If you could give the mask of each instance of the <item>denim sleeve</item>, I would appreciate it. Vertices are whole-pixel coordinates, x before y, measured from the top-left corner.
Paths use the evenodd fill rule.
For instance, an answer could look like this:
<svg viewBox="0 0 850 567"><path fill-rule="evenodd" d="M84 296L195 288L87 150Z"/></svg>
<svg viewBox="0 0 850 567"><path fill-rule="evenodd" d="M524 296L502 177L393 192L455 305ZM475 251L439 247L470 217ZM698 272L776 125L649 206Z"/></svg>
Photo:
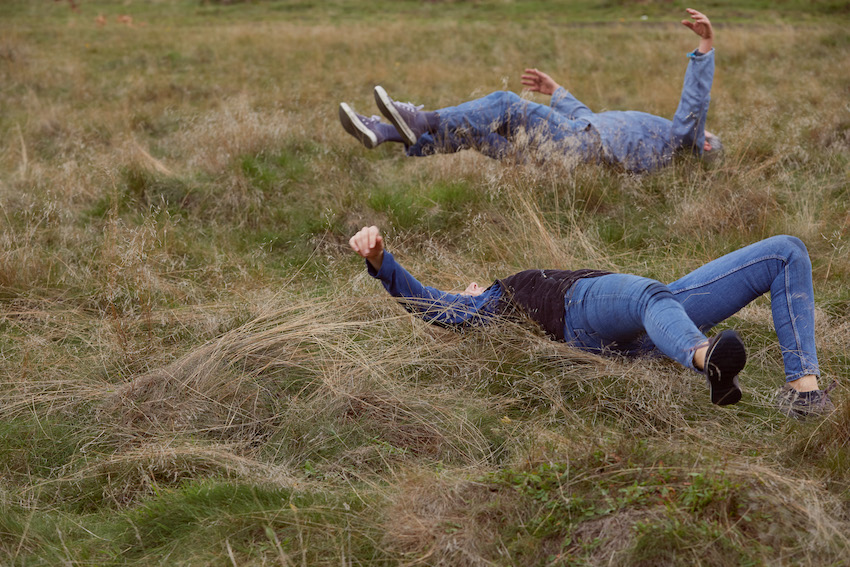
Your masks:
<svg viewBox="0 0 850 567"><path fill-rule="evenodd" d="M500 293L494 299L492 291L495 286L491 287L483 295L475 296L448 293L435 288L423 285L395 260L391 253L385 250L381 269L377 271L366 261L367 268L370 275L380 280L387 291L394 297L402 299L401 304L410 312L419 316L427 322L443 326L462 327L485 324L495 315L495 301Z"/></svg>
<svg viewBox="0 0 850 567"><path fill-rule="evenodd" d="M689 54L689 61L679 105L673 120L672 132L674 149L690 149L698 155L702 155L703 150L705 125L709 104L715 64L715 53L713 49L705 54L700 54L696 51Z"/></svg>
<svg viewBox="0 0 850 567"><path fill-rule="evenodd" d="M552 96L550 106L558 112L565 115L570 119L586 118L594 113L589 108L577 99L568 91L563 87L559 86Z"/></svg>

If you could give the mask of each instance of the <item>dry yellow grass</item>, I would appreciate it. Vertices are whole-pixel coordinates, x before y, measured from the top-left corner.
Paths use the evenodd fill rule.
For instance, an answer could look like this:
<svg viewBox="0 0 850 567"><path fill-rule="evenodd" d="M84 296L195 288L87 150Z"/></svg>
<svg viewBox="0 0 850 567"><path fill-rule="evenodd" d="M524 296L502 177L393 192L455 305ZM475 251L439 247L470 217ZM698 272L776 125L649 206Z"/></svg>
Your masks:
<svg viewBox="0 0 850 567"><path fill-rule="evenodd" d="M672 280L723 252L776 233L803 237L814 259L818 340L826 380L847 377L848 165L850 158L847 32L838 24L726 26L718 13L718 66L709 123L728 147L724 161L706 167L689 161L644 178L563 162L501 164L471 152L407 160L396 146L367 152L341 130L335 112L341 99L371 115L373 84L383 84L397 97L437 108L501 89L517 90L524 66L546 69L594 109L630 108L672 116L691 39L676 24L567 26L553 22L424 20L410 15L380 22L286 18L272 12L266 21L216 18L191 2L184 23L144 11L120 27L105 1L106 23L98 26L91 2L65 17L52 2L41 24L20 13L0 25L0 392L3 476L0 492L0 550L17 563L368 564L640 563L642 541L675 550L670 533L695 544L670 564L841 564L847 552L848 410L846 387L834 391L840 411L820 424L790 423L773 411L771 397L783 371L765 299L735 317L751 348L743 402L731 410L708 405L703 378L660 360L630 361L582 354L515 323L460 335L427 326L395 305L346 248L346 239L359 225L380 224L396 257L430 285L455 289L531 267L598 267ZM554 528L546 505L563 513L571 498L593 503L595 513ZM576 475L551 489L534 484L540 467L565 465ZM710 503L698 510L681 495L693 495L703 481ZM220 501L196 487L236 491ZM665 475L674 491L660 500L659 478ZM174 535L160 538L157 526L173 526Z"/></svg>

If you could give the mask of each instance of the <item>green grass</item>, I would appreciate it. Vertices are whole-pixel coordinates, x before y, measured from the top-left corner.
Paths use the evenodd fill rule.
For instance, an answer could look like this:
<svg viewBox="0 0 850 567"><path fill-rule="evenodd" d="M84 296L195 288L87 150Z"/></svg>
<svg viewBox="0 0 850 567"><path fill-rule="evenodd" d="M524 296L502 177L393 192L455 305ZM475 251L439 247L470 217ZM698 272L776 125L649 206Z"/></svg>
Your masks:
<svg viewBox="0 0 850 567"><path fill-rule="evenodd" d="M832 392L839 411L822 423L789 422L772 409L771 395L783 377L768 300L761 299L724 324L741 330L750 352L742 403L727 409L709 405L703 379L662 360L633 361L584 355L513 323L457 334L417 322L386 295L346 246L359 227L379 224L394 255L427 284L457 290L531 267L598 267L671 281L714 257L769 235L788 233L804 239L813 259L822 385L849 377L848 328L850 118L847 109L850 45L845 1L711 2L701 6L717 25L717 71L708 123L728 148L724 161L708 165L686 159L654 175L634 176L595 167L495 162L472 152L413 159L391 144L367 151L339 128L338 102L372 115L374 84L432 110L499 89L520 90L519 73L528 65L548 71L593 109L638 109L671 117L677 105L686 52L696 44L680 25L682 2L390 1L80 1L76 12L65 2L0 2L0 462L0 563L12 565L397 565L841 565L847 560L850 406L844 386Z"/></svg>

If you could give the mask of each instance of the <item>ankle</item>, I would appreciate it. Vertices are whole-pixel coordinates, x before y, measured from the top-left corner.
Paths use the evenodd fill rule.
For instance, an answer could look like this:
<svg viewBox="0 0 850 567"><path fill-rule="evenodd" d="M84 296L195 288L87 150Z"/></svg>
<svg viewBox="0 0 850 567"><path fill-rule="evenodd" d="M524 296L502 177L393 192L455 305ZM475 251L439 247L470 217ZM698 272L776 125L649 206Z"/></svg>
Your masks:
<svg viewBox="0 0 850 567"><path fill-rule="evenodd" d="M380 122L374 126L379 135L379 139L378 144L385 142L393 142L404 143L404 140L393 125Z"/></svg>
<svg viewBox="0 0 850 567"><path fill-rule="evenodd" d="M817 376L813 375L806 375L795 380L786 382L789 387L799 392L805 392L819 390Z"/></svg>
<svg viewBox="0 0 850 567"><path fill-rule="evenodd" d="M693 356L693 362L694 368L700 371L704 370L705 363L705 359L708 349L708 344L704 344L696 349Z"/></svg>
<svg viewBox="0 0 850 567"><path fill-rule="evenodd" d="M429 133L433 134L437 132L439 128L439 117L436 111L423 111L418 113L425 131Z"/></svg>

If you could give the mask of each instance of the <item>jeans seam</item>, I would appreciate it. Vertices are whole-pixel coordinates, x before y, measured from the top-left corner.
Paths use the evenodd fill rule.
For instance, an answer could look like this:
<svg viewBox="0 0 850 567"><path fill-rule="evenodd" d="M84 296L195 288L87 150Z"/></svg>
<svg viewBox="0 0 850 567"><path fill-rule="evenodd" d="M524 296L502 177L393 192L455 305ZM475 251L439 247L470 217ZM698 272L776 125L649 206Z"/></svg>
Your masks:
<svg viewBox="0 0 850 567"><path fill-rule="evenodd" d="M678 290L673 294L675 295L701 287L708 285L755 264L761 262L768 260L779 260L783 262L787 271L788 262L789 264L787 257L780 255L769 255L753 259L744 264L737 266L733 269L723 273L708 281L702 282L698 285L688 287Z"/></svg>
<svg viewBox="0 0 850 567"><path fill-rule="evenodd" d="M804 350L801 343L796 322L796 318L791 299L792 299L790 291L790 276L788 268L788 264L786 261L784 270L785 282L785 286L786 304L789 312L789 316L795 342L796 351L800 360L801 372L808 363L803 356Z"/></svg>

